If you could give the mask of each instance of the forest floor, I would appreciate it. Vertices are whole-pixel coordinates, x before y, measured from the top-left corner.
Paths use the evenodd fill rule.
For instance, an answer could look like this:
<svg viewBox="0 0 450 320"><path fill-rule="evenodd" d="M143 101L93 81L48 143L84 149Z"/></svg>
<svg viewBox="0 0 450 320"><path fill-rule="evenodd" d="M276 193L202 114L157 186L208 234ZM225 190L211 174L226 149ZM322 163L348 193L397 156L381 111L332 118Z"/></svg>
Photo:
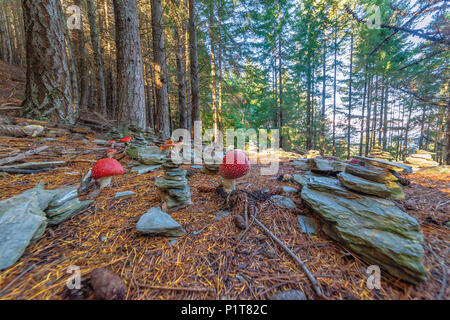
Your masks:
<svg viewBox="0 0 450 320"><path fill-rule="evenodd" d="M107 267L119 274L128 286L127 299L265 299L280 289L301 288L309 298L314 298L314 292L306 276L291 258L283 251L254 224L245 234L234 225L232 217L215 220L225 201L213 190L220 184L220 177L203 173L198 168L189 179L193 204L185 209L172 213L172 217L184 227L187 233L175 242L170 238L139 235L136 231L136 222L149 208L160 205L160 195L153 179L162 174L161 170L142 175L127 171L124 176L116 177L109 188L105 189L87 211L55 227L48 228L43 238L28 247L25 253L17 263L0 274L0 299L61 299L69 275L67 271L70 265L80 266L83 276L98 267ZM258 202L258 219L263 223L304 261L320 283L326 297L330 299L432 299L437 297L442 287L443 270L436 256L447 260L448 254L450 229L444 225L448 219L450 175L426 175L415 173L407 176L413 182L405 190L408 206L415 209L407 212L419 221L426 242L424 263L429 272L428 280L415 287L383 273L381 289L368 290L366 284L366 264L339 246L319 230L317 235L302 234L298 226L297 214L278 208L270 200ZM48 189L77 184L96 159L101 158L103 153L89 136L89 142L73 141L67 136L45 144L50 146L45 154L30 156L26 161L65 160L67 165L52 171L27 175L0 174L0 200L11 197L44 181ZM260 176L258 166L253 166L251 172L238 183L238 188L249 191L268 189L274 194L280 186L298 187L273 176ZM0 158L13 149L33 149L45 143L36 139L22 138L2 139L0 141ZM291 196L301 213L313 218L320 227L319 222L297 194ZM292 174L297 170L286 160L281 159L279 175ZM114 195L120 191L134 191L137 195L124 199L115 199ZM126 169L132 162L125 158L121 161ZM78 155L69 160L67 153ZM212 192L205 192L205 186L211 187ZM443 297L450 298L448 290ZM430 245L435 255L429 250Z"/></svg>
<svg viewBox="0 0 450 320"><path fill-rule="evenodd" d="M197 168L189 179L193 205L170 215L185 228L187 234L175 240L165 237L153 237L137 234L136 222L149 208L160 205L160 195L153 179L162 174L162 170L140 175L129 171L133 161L125 157L121 162L126 169L125 175L114 178L110 187L103 190L92 206L83 213L57 226L47 228L43 238L29 246L16 264L0 273L0 299L63 299L67 280L71 276L67 271L70 265L81 267L82 275L88 277L91 271L100 267L107 267L122 277L128 288L127 299L266 299L276 291L299 287L310 299L314 299L314 291L307 277L292 259L254 223L246 233L236 227L232 216L216 220L216 216L222 210L223 198L213 190L220 184L220 177L203 173ZM290 195L298 209L295 213L277 207L270 200L258 202L258 219L293 250L315 276L328 299L434 299L438 297L443 286L444 272L439 259L448 265L450 230L445 224L449 217L450 175L434 175L417 173L406 176L412 183L404 189L409 208L408 213L419 221L425 240L425 266L429 272L427 281L414 286L382 273L381 289L368 290L366 284L368 265L338 245L318 229L317 235L307 235L300 232L296 212L312 217L320 225L313 212L303 204L299 194ZM0 173L0 200L9 198L44 181L48 189L78 184L95 160L103 157L104 150L91 141L98 137L88 136L89 142L73 140L69 134L54 141L41 142L38 138L0 138L0 158L10 155L13 150L29 150L45 144L51 147L43 153L28 157L26 161L47 161L66 160L67 164L51 171L27 175ZM266 189L276 194L280 186L299 187L288 182L282 182L278 176L296 173L296 169L289 163L289 159L282 159L277 176L261 176L257 165L238 185L238 189L245 189L249 192ZM0 63L0 77L5 76L0 83L0 105L7 103L18 104L24 88L23 71ZM120 191L134 191L137 195L124 199L115 199L114 195ZM442 298L450 299L448 288Z"/></svg>

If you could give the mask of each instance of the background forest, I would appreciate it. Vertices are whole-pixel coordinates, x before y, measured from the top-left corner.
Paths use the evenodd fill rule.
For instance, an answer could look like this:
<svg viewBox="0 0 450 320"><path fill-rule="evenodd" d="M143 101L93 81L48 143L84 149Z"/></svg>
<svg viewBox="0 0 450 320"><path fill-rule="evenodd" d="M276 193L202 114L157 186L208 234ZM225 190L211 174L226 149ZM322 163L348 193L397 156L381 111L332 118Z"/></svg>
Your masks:
<svg viewBox="0 0 450 320"><path fill-rule="evenodd" d="M392 1L314 0L76 0L70 1L0 0L0 58L6 62L27 68L27 87L22 112L27 117L72 123L94 111L119 123L154 128L167 138L175 128L192 128L193 121L202 119L204 128L281 128L280 146L287 150L319 150L324 154L347 158L356 155L368 155L374 147L380 146L397 160L402 160L414 150L423 149L436 153L436 161L450 164L450 110L449 83L450 31L448 2L441 0Z"/></svg>

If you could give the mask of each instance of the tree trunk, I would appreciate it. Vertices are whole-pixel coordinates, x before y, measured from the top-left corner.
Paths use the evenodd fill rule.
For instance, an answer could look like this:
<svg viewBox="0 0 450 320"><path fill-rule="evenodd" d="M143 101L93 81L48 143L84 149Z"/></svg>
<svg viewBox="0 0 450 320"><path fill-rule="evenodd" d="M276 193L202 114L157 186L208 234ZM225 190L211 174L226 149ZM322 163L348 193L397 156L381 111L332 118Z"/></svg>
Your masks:
<svg viewBox="0 0 450 320"><path fill-rule="evenodd" d="M382 136L383 144L383 149L385 150L387 146L387 137L388 125L388 121L387 117L388 115L389 97L388 93L389 87L389 82L386 83L385 91L384 106L383 110L384 114L383 117L383 138Z"/></svg>
<svg viewBox="0 0 450 320"><path fill-rule="evenodd" d="M73 95L73 85L69 65L69 59L66 49L66 45L64 37L64 28L59 8L59 0L36 1L32 0L23 0L23 8L26 39L27 67L27 77L25 99L23 103L22 114L27 117L73 124L78 107Z"/></svg>
<svg viewBox="0 0 450 320"><path fill-rule="evenodd" d="M335 26L334 45L334 74L333 95L333 114L332 145L332 155L335 156L336 154L336 101L337 79L337 26Z"/></svg>
<svg viewBox="0 0 450 320"><path fill-rule="evenodd" d="M91 41L96 67L96 76L98 88L97 92L98 96L99 110L105 117L107 113L106 96L105 81L104 70L104 66L99 43L99 37L97 27L97 19L96 12L97 10L93 0L87 0L88 12L88 18L90 29L90 35Z"/></svg>
<svg viewBox="0 0 450 320"><path fill-rule="evenodd" d="M198 64L197 38L197 34L195 22L196 21L195 4L195 0L189 0L189 27L190 57L191 89L191 93L192 123L191 127L194 128L193 122L200 121L200 97L199 93Z"/></svg>
<svg viewBox="0 0 450 320"><path fill-rule="evenodd" d="M323 54L322 61L323 59L322 72L322 100L321 121L320 143L320 152L323 156L325 153L325 132L326 118L325 113L326 101L326 29L324 29L323 32Z"/></svg>
<svg viewBox="0 0 450 320"><path fill-rule="evenodd" d="M223 123L222 108L223 104L222 91L223 71L222 68L222 52L223 48L222 44L221 17L222 0L218 0L218 67L219 71L218 84L218 115L219 127L219 131L223 133Z"/></svg>
<svg viewBox="0 0 450 320"><path fill-rule="evenodd" d="M210 82L211 98L212 114L214 137L215 141L217 141L218 130L217 111L217 107L216 84L215 49L214 21L214 8L213 1L209 1L209 23L208 30L210 41L210 51L211 75Z"/></svg>
<svg viewBox="0 0 450 320"><path fill-rule="evenodd" d="M446 150L445 163L448 165L450 165L450 98L447 104L446 126L447 127L446 140Z"/></svg>
<svg viewBox="0 0 450 320"><path fill-rule="evenodd" d="M117 69L118 99L119 121L123 124L130 124L142 128L146 128L146 113L144 85L139 26L136 0L114 0L114 8L116 24Z"/></svg>
<svg viewBox="0 0 450 320"><path fill-rule="evenodd" d="M80 18L81 20L80 29L75 29L71 31L74 35L74 39L73 43L74 55L78 78L79 98L79 103L80 111L87 111L87 106L89 94L88 71L87 63L86 62L87 58L85 46L85 41L83 23L83 13ZM74 4L80 7L82 13L83 8L81 0L75 0Z"/></svg>
<svg viewBox="0 0 450 320"><path fill-rule="evenodd" d="M353 32L351 35L350 61L350 64L349 93L348 116L348 126L347 133L348 137L347 146L347 158L350 159L351 133L351 121L352 101L352 85L353 65Z"/></svg>
<svg viewBox="0 0 450 320"><path fill-rule="evenodd" d="M361 127L360 138L359 155L362 156L363 152L363 148L364 128L365 108L366 103L367 85L367 67L365 67L364 72L365 76L363 94L363 100L361 118Z"/></svg>
<svg viewBox="0 0 450 320"><path fill-rule="evenodd" d="M371 112L371 102L372 82L372 77L373 76L369 75L368 88L367 107L367 114L366 129L365 152L365 156L367 156L370 150L370 132Z"/></svg>
<svg viewBox="0 0 450 320"><path fill-rule="evenodd" d="M187 129L186 104L186 100L185 93L186 95L185 82L185 76L184 59L183 61L184 53L184 46L177 26L174 26L175 30L174 32L175 38L177 42L177 50L176 54L177 70L178 89L179 109L179 128Z"/></svg>

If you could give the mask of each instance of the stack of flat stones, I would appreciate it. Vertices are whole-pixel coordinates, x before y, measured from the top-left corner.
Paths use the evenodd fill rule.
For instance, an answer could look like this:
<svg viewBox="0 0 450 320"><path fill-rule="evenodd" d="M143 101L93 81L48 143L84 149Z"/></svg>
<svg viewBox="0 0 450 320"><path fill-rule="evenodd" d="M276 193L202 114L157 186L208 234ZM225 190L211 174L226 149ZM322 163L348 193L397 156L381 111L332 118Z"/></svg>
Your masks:
<svg viewBox="0 0 450 320"><path fill-rule="evenodd" d="M372 160L369 158L360 157L359 159L362 165L353 165L347 164L344 172L339 173L337 176L342 185L348 189L366 194L375 196L386 199L397 200L403 200L405 196L403 190L398 172L382 162Z"/></svg>
<svg viewBox="0 0 450 320"><path fill-rule="evenodd" d="M190 190L186 176L187 171L178 164L174 163L171 158L166 158L164 165L163 163L164 176L155 182L156 186L160 189L161 194L161 198L163 202L162 209L167 212L171 212L179 210L192 204Z"/></svg>
<svg viewBox="0 0 450 320"><path fill-rule="evenodd" d="M381 146L374 146L368 156L369 158L373 158L378 159L390 161L393 159L391 154L389 152L383 151Z"/></svg>
<svg viewBox="0 0 450 320"><path fill-rule="evenodd" d="M421 168L437 166L440 164L433 160L432 153L429 152L424 150L417 150L416 152L405 159L405 162L414 166Z"/></svg>

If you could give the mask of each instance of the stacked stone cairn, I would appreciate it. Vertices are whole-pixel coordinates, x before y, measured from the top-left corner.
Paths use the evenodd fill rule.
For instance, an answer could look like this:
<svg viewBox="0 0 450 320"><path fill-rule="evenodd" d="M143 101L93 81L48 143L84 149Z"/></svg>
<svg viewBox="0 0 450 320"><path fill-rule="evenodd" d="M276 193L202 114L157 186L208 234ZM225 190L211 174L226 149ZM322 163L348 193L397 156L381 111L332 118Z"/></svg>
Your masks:
<svg viewBox="0 0 450 320"><path fill-rule="evenodd" d="M219 170L220 163L222 162L222 157L216 154L214 150L213 149L209 150L206 149L210 148L214 148L210 146L206 146L208 147L205 147L205 151L204 154L212 154L212 158L206 158L204 159L203 168L203 172L207 174L217 174Z"/></svg>
<svg viewBox="0 0 450 320"><path fill-rule="evenodd" d="M383 151L381 146L374 146L371 151L368 155L369 158L382 159L380 160L392 161L393 159L392 155L389 152Z"/></svg>
<svg viewBox="0 0 450 320"><path fill-rule="evenodd" d="M170 157L166 157L164 165L163 163L164 176L155 182L156 186L160 189L161 198L163 202L162 206L162 210L168 212L176 211L186 207L192 204L190 190L186 176L187 171L178 164L176 164Z"/></svg>
<svg viewBox="0 0 450 320"><path fill-rule="evenodd" d="M429 152L424 150L417 150L416 152L405 159L405 162L414 166L421 168L438 166L440 164L433 160L432 153Z"/></svg>
<svg viewBox="0 0 450 320"><path fill-rule="evenodd" d="M427 271L423 264L423 239L418 222L398 207L393 200L400 200L404 198L402 187L399 183L401 177L399 173L412 173L412 168L406 165L365 157L355 157L361 162L357 164L347 164L333 160L316 158L310 160L311 171L304 174L294 174L291 178L302 187L301 198L313 211L318 218L323 222L322 231L340 244L361 257L370 264L376 264L383 270L396 277L412 283L418 283L425 280L427 276Z"/></svg>

